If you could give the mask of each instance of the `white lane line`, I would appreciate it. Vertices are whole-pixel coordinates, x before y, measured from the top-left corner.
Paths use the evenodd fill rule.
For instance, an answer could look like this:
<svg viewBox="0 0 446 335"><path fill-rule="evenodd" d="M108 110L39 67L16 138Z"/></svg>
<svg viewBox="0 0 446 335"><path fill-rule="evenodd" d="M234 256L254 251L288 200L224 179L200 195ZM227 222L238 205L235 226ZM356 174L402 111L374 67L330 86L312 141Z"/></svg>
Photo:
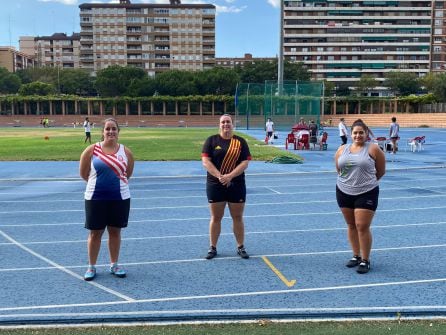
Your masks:
<svg viewBox="0 0 446 335"><path fill-rule="evenodd" d="M249 197L267 196L271 196L271 192L263 193L249 193L249 190L256 189L267 189L275 193L282 195L317 194L326 193L334 193L334 189L330 185L330 188L326 190L321 189L315 190L310 189L301 191L289 192L291 191L278 191L266 186L262 186L258 187L248 187L248 193ZM427 186L420 187L416 186L412 187L380 187L380 192L385 192L398 190L399 191L410 191L415 189L419 190L435 192L442 194L443 193L434 189L445 188L446 185L435 185L426 187ZM206 198L201 189L196 191L201 195L163 196L143 197L132 197L132 199L139 200L164 199L171 199ZM28 202L32 203L49 202L46 198L45 200L0 200L1 203L17 203ZM66 194L78 194L82 192L56 192L52 193L44 192L39 193L27 193L30 195L46 195L55 194L59 195ZM51 202L83 202L83 199L73 199L69 200L59 199L52 199ZM153 193L153 190L132 190L132 194L139 193ZM5 193L3 194L22 196L26 193L20 192L15 193ZM287 190L293 187L293 185L286 185ZM170 192L170 190L162 190L165 192ZM412 197L416 197L418 195L412 195ZM395 199L394 197L389 199Z"/></svg>
<svg viewBox="0 0 446 335"><path fill-rule="evenodd" d="M279 230L253 231L246 231L245 235L259 235L266 234L268 235L275 234L306 233L319 232L344 231L348 229L345 227L339 227L335 228L323 228L301 229ZM186 235L176 235L154 236L132 237L122 238L122 241L136 241L153 240L176 239L201 238L210 236L207 234L190 234ZM446 223L446 221L441 221L439 222L417 223L407 224L373 225L373 230L380 229L407 228L414 227L442 225ZM22 241L21 244L26 245L43 245L47 244L51 245L56 244L81 243L85 243L84 239L80 240L76 240L30 241ZM220 236L232 236L234 233L221 233ZM0 245L14 245L10 242L1 242ZM108 239L103 239L104 244Z"/></svg>
<svg viewBox="0 0 446 335"><path fill-rule="evenodd" d="M0 312L9 311L31 310L48 309L54 309L80 307L116 305L167 302L203 300L212 299L220 299L238 297L260 296L277 295L286 295L298 293L335 291L340 290L362 289L367 288L384 287L408 285L439 283L446 282L446 278L437 278L433 279L426 279L388 282L350 285L345 285L322 287L291 289L281 290L261 291L230 293L190 296L183 296L159 298L143 299L128 301L119 301L92 303L67 304L53 305L44 305L26 306L8 307L0 308Z"/></svg>
<svg viewBox="0 0 446 335"><path fill-rule="evenodd" d="M255 259L264 256L271 258L286 257L320 256L324 255L347 254L351 253L351 250L336 250L332 251L303 252L295 253L265 254L261 256L253 255L249 257ZM129 266L154 265L177 264L203 262L209 262L203 258L196 258L194 259L158 260L152 261L122 263L122 265ZM408 250L436 249L445 248L446 244L437 244L433 245L423 245L413 246L397 247L379 248L373 249L373 252L401 251ZM8 272L38 270L53 270L53 267L29 267L27 268L0 268L0 272ZM239 260L239 256L226 256L215 258L215 261ZM77 268L86 267L83 265L75 265L71 266L67 266L64 268ZM107 267L107 264L98 264L97 267Z"/></svg>
<svg viewBox="0 0 446 335"><path fill-rule="evenodd" d="M334 211L330 212L316 212L294 213L269 214L253 215L244 215L244 218L248 218L253 219L261 218L292 217L307 216L316 215L320 216L329 215L335 215L339 214L339 211ZM191 221L205 220L209 221L209 217L189 217L187 218L177 218L155 219L134 220L128 221L136 224L142 223L180 222ZM47 226L70 225L80 225L85 223L38 223L34 224L0 224L0 227L30 227ZM379 209L378 212L396 212L419 211L439 209L444 209L446 206L436 206L434 207L417 207L405 208L383 209ZM229 220L232 218L228 216L224 216L223 219L225 220ZM53 213L55 211L50 211Z"/></svg>
<svg viewBox="0 0 446 335"><path fill-rule="evenodd" d="M245 207L253 207L262 206L260 207L280 205L282 206L286 205L309 204L317 204L336 203L336 199L331 199L329 200L299 201L289 201L267 202L247 203ZM201 208L206 209L208 208L208 204L203 205L196 205L174 206L165 206L143 207L132 207L131 210L134 211L157 210L184 209L197 209ZM32 210L26 211L22 210L12 211L1 211L0 214L32 213L47 213L82 212L85 210L83 209L72 209L50 210ZM437 194L433 195L428 195L396 197L383 197L379 199L381 200L396 201L404 199L412 199L414 200L420 198L439 198L446 197L446 194ZM412 208L405 209L393 209L396 210L403 210L426 209L422 207L418 208ZM446 208L444 207L425 207L429 209L442 208ZM377 210L380 211L387 211L382 209ZM310 213L303 213L308 216ZM310 214L318 214L316 213L312 213Z"/></svg>
<svg viewBox="0 0 446 335"><path fill-rule="evenodd" d="M308 190L292 192L287 190L294 188L302 188L308 185L286 183L285 185L276 185L276 188L286 188L286 192L279 192L283 195L305 194L333 193L334 190L331 184L329 189L325 190L318 187L327 187L327 183L316 184L312 184L311 189L318 188L316 191ZM70 194L81 194L83 190L78 191L62 192L54 191L56 192L0 192L0 195L17 196L32 195L30 196L42 195L42 196ZM415 189L431 191L434 192L436 188L444 188L446 185L437 185L439 184L428 186L424 185L423 187L415 186L408 186L405 180L405 186L397 187L379 187L382 192L396 190L406 191ZM249 194L249 190L262 189L267 189L271 190L268 185L260 186L262 185L250 186L248 183L248 192L249 196L268 195L272 195L269 193L259 193ZM204 188L200 188L198 189L162 189L158 190L166 193L171 192L177 192L181 191L188 192L196 192L203 193ZM205 197L202 195L191 195L187 196L183 196L171 197L167 196L163 197L141 197L141 199L160 199L164 198L168 199L175 198L186 198ZM145 193L153 193L153 189L149 187L145 190L137 189L132 189L132 194ZM414 180L413 183L419 184L419 180ZM386 184L395 185L395 182L389 182ZM5 200L3 201L7 202L10 200ZM73 200L65 200L69 202ZM37 202L40 200L33 200ZM439 182L436 178L435 181Z"/></svg>
<svg viewBox="0 0 446 335"><path fill-rule="evenodd" d="M272 192L276 194L284 194L281 192L277 191L270 187L265 187L266 189L271 191Z"/></svg>
<svg viewBox="0 0 446 335"><path fill-rule="evenodd" d="M84 281L82 276L79 275L51 260L23 245L15 240L7 234L0 230L0 234L5 238L21 249L27 252L45 262L51 265L55 268L68 274L80 280ZM131 298L116 291L94 282L91 281L87 283L106 292L116 296L127 301L135 301Z"/></svg>

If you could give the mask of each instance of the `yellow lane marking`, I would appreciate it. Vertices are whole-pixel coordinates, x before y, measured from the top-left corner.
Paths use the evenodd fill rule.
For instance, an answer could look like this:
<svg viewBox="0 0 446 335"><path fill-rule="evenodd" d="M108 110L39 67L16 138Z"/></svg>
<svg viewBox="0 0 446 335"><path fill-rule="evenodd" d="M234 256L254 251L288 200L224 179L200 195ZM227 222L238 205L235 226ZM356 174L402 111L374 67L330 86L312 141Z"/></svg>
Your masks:
<svg viewBox="0 0 446 335"><path fill-rule="evenodd" d="M294 280L289 281L269 260L266 256L262 256L263 261L267 264L272 271L283 281L288 288L292 287L296 284L296 280L292 279Z"/></svg>

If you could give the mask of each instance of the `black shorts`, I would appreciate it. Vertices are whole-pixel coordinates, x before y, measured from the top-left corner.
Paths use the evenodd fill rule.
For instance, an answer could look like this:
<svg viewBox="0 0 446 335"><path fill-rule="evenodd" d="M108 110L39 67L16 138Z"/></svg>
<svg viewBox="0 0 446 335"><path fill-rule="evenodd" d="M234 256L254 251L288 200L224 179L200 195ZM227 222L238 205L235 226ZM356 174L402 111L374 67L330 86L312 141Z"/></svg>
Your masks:
<svg viewBox="0 0 446 335"><path fill-rule="evenodd" d="M273 132L271 131L272 132L267 132L267 136L270 137L274 136L273 135Z"/></svg>
<svg viewBox="0 0 446 335"><path fill-rule="evenodd" d="M239 182L235 183L233 181L229 187L227 187L221 184L207 182L206 187L207 198L209 203L223 202L238 203L244 203L246 200L246 186L244 182Z"/></svg>
<svg viewBox="0 0 446 335"><path fill-rule="evenodd" d="M127 227L130 208L130 198L125 200L85 200L85 228L91 230L102 230L109 226L121 228Z"/></svg>
<svg viewBox="0 0 446 335"><path fill-rule="evenodd" d="M378 205L379 187L378 186L371 190L362 194L356 195L349 195L342 192L336 185L336 197L339 208L362 209L367 209L372 211L376 211Z"/></svg>
<svg viewBox="0 0 446 335"><path fill-rule="evenodd" d="M91 137L91 133L89 132L85 132L86 137Z"/></svg>

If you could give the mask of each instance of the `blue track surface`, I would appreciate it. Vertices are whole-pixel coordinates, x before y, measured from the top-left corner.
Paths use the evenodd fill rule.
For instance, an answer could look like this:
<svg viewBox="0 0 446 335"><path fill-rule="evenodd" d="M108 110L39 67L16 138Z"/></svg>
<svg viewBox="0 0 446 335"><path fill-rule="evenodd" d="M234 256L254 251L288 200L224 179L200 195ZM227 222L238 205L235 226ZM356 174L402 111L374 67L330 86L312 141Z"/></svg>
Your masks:
<svg viewBox="0 0 446 335"><path fill-rule="evenodd" d="M86 231L83 227L83 191L85 186L78 176L78 162L0 162L0 297L0 324L83 322L268 318L324 318L401 316L446 316L446 270L443 265L446 252L446 149L445 130L425 129L404 129L398 155L387 155L387 173L381 183L380 204L373 223L372 271L365 276L343 266L351 254L346 235L346 227L335 200L333 154L339 142L335 129L329 129L329 151L303 151L304 164L286 165L252 162L247 172L248 198L245 214L246 246L251 258L245 261L237 257L229 218L225 217L218 247L219 256L210 262L202 259L207 250L209 213L205 196L205 174L200 162L137 162L131 183L132 207L129 227L124 231L120 260L128 271L128 278L119 279L107 274L108 258L105 240L100 255L97 280L90 282L82 281L86 263ZM426 134L427 142L422 152L404 151L406 138ZM260 139L265 134L260 129L246 132ZM386 135L386 130L374 129L376 136ZM284 133L275 145L283 147Z"/></svg>

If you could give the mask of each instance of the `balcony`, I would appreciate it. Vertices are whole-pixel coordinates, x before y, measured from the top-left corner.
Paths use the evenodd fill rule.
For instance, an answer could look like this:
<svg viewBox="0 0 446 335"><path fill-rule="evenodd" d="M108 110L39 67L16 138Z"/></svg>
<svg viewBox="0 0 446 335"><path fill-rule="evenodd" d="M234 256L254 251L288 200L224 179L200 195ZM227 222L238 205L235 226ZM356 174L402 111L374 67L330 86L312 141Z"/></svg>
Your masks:
<svg viewBox="0 0 446 335"><path fill-rule="evenodd" d="M141 35L142 33L142 32L141 28L127 28L126 32L128 36L129 35Z"/></svg>

